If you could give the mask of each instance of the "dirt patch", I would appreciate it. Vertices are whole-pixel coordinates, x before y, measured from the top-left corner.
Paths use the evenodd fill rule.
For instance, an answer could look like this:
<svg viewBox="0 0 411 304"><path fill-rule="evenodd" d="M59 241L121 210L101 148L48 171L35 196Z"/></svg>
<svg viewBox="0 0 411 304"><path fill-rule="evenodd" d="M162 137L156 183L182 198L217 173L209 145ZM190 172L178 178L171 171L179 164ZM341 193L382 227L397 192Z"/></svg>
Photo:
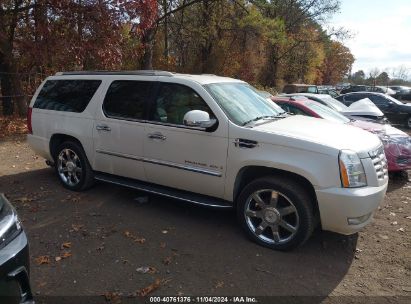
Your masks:
<svg viewBox="0 0 411 304"><path fill-rule="evenodd" d="M141 199L144 194L117 186L105 184L98 184L87 192L76 193L65 190L58 182L53 169L46 167L43 160L35 155L25 141L22 136L0 141L0 188L17 208L29 237L31 253L31 275L34 292L37 296L56 295L96 295L105 298L124 296L138 296L149 291L151 295L293 295L316 296L320 301L328 296L385 296L390 297L411 296L411 243L410 239L411 221L411 184L404 176L391 179L385 201L376 213L374 221L357 235L343 236L332 233L317 231L305 246L295 251L286 253L273 251L256 245L245 238L237 223L233 212L197 207L177 201L155 196L148 196L148 201Z"/></svg>

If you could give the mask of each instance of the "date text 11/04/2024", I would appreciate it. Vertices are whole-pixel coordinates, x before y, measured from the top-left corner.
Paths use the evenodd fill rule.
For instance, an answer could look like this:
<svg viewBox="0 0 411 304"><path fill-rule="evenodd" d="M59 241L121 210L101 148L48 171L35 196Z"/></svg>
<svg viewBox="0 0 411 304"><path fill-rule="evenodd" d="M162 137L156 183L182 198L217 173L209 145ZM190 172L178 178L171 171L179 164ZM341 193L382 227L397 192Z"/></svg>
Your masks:
<svg viewBox="0 0 411 304"><path fill-rule="evenodd" d="M201 296L191 297L189 296L173 297L167 296L169 297L150 297L149 300L150 303L258 303L257 299L254 297L241 296L225 297L213 297Z"/></svg>

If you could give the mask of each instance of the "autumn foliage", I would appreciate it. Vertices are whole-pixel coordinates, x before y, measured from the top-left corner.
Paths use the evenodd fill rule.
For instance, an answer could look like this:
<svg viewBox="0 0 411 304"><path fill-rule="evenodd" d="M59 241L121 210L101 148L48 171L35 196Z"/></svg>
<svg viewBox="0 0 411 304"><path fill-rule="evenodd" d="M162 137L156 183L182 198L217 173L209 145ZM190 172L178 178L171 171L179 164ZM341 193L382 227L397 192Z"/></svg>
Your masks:
<svg viewBox="0 0 411 304"><path fill-rule="evenodd" d="M69 70L159 69L191 73L211 73L240 78L253 83L271 87L280 87L286 82L333 83L338 81L349 71L354 59L349 50L341 43L332 39L341 35L342 31L324 30L323 25L328 16L338 11L338 0L269 1L265 0L138 0L0 0L0 104L3 114L11 115L17 110L19 115L24 115L30 96L45 77L58 71Z"/></svg>

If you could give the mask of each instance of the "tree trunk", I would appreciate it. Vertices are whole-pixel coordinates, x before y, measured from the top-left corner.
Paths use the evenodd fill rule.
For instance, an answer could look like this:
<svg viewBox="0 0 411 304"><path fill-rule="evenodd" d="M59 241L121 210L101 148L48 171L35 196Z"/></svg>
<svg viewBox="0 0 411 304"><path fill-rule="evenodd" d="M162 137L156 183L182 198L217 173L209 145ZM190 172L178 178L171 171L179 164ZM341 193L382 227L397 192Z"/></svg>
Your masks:
<svg viewBox="0 0 411 304"><path fill-rule="evenodd" d="M142 42L144 47L144 54L142 59L141 68L144 70L152 70L153 68L152 63L153 53L153 49L155 28L150 28L152 29L147 29L146 33L144 34L142 38Z"/></svg>
<svg viewBox="0 0 411 304"><path fill-rule="evenodd" d="M14 108L13 101L11 97L12 93L12 89L10 79L7 74L3 74L2 76L1 74L1 83L0 81L1 87L1 93L2 97L0 101L2 101L2 112L4 116L10 116L14 114Z"/></svg>

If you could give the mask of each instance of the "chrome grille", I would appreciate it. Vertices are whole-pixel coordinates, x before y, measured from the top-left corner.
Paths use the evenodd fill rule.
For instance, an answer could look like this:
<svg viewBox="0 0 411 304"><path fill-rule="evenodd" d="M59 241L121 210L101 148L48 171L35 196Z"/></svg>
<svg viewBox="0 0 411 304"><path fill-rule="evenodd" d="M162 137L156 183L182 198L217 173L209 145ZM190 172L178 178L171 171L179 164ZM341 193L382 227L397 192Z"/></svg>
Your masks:
<svg viewBox="0 0 411 304"><path fill-rule="evenodd" d="M386 177L388 176L388 165L386 157L384 151L383 146L380 146L380 147L373 151L369 152L369 154L371 158L376 172L377 178L378 180L382 180Z"/></svg>

